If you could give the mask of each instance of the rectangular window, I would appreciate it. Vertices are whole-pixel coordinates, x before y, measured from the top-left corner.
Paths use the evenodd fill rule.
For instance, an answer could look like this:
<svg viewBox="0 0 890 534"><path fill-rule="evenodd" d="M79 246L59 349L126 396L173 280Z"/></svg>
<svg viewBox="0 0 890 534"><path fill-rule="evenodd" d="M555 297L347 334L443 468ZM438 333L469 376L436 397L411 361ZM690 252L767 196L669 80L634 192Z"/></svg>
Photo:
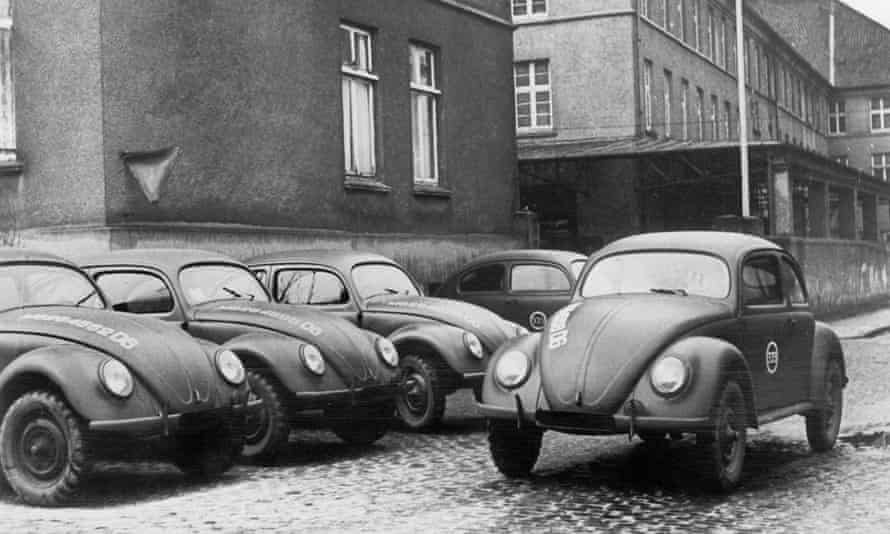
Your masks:
<svg viewBox="0 0 890 534"><path fill-rule="evenodd" d="M649 0L639 0L638 2L640 14L645 17L649 18L649 8L648 4Z"/></svg>
<svg viewBox="0 0 890 534"><path fill-rule="evenodd" d="M373 176L375 172L375 120L374 89L378 79L373 70L372 34L367 31L347 25L340 25L343 40L341 69L345 168L346 174L360 176Z"/></svg>
<svg viewBox="0 0 890 534"><path fill-rule="evenodd" d="M884 181L888 181L890 178L890 153L878 153L872 155L872 168L874 176Z"/></svg>
<svg viewBox="0 0 890 534"><path fill-rule="evenodd" d="M644 63L643 78L643 104L644 126L646 131L652 131L652 84L653 66L651 61L645 59Z"/></svg>
<svg viewBox="0 0 890 534"><path fill-rule="evenodd" d="M727 63L726 60L726 21L725 17L722 17L718 25L716 53L716 59L717 63L720 67L725 68Z"/></svg>
<svg viewBox="0 0 890 534"><path fill-rule="evenodd" d="M436 56L433 50L417 45L409 45L411 75L410 80L412 132L414 182L438 185L438 155L437 151L438 135L438 111L441 94L437 83Z"/></svg>
<svg viewBox="0 0 890 534"><path fill-rule="evenodd" d="M692 6L691 20L693 37L693 46L696 50L701 51L701 38L700 15L700 0L691 0Z"/></svg>
<svg viewBox="0 0 890 534"><path fill-rule="evenodd" d="M718 97L715 95L711 95L711 113L710 117L711 125L711 135L713 140L719 139L719 110Z"/></svg>
<svg viewBox="0 0 890 534"><path fill-rule="evenodd" d="M847 166L849 165L848 156L838 156L833 159L837 162L842 165Z"/></svg>
<svg viewBox="0 0 890 534"><path fill-rule="evenodd" d="M890 96L883 97L871 98L871 130L883 130L890 129Z"/></svg>
<svg viewBox="0 0 890 534"><path fill-rule="evenodd" d="M697 88L696 116L697 120L697 128L698 140L701 141L704 139L704 92L702 88Z"/></svg>
<svg viewBox="0 0 890 534"><path fill-rule="evenodd" d="M549 69L549 60L517 62L514 69L516 112L517 129L521 131L535 129L552 129L551 93Z"/></svg>
<svg viewBox="0 0 890 534"><path fill-rule="evenodd" d="M670 32L672 25L672 15L670 7L670 0L662 0L662 8L664 15L664 29Z"/></svg>
<svg viewBox="0 0 890 534"><path fill-rule="evenodd" d="M672 85L672 73L668 70L664 70L664 86L663 90L664 108L664 135L669 138L672 134L672 109L671 105L672 101L672 94L673 90Z"/></svg>
<svg viewBox="0 0 890 534"><path fill-rule="evenodd" d="M724 139L732 139L732 109L731 105L729 101L724 101L724 114L723 121Z"/></svg>
<svg viewBox="0 0 890 534"><path fill-rule="evenodd" d="M760 45L756 43L753 43L753 55L751 59L752 65L752 80L751 84L753 88L761 89L761 52Z"/></svg>
<svg viewBox="0 0 890 534"><path fill-rule="evenodd" d="M682 136L684 140L689 140L689 131L688 122L689 118L688 113L688 100L689 84L688 80L683 79L681 83L682 86L681 91L681 109L680 111L682 115Z"/></svg>
<svg viewBox="0 0 890 534"><path fill-rule="evenodd" d="M714 11L712 7L708 7L707 46L707 54L709 58L716 61L716 37L715 32L716 32Z"/></svg>
<svg viewBox="0 0 890 534"><path fill-rule="evenodd" d="M512 0L512 13L514 17L533 16L537 16L546 15L547 11L547 4L546 0Z"/></svg>
<svg viewBox="0 0 890 534"><path fill-rule="evenodd" d="M12 30L11 1L0 2L3 8L0 12L0 160L8 161L16 158L15 151L17 142L16 137L13 81L12 77L11 36Z"/></svg>

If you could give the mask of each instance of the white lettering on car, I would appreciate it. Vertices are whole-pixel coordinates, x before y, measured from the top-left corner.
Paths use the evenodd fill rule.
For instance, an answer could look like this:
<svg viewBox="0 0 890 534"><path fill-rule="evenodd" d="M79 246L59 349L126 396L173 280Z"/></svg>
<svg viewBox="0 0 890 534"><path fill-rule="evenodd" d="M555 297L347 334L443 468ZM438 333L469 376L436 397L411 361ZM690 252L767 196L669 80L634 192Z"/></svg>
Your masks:
<svg viewBox="0 0 890 534"><path fill-rule="evenodd" d="M284 313L268 310L253 308L245 306L240 306L226 305L218 308L219 310L232 311L256 314L283 321L295 326L307 332L311 335L317 337L321 336L324 332L322 328L312 322L295 317Z"/></svg>
<svg viewBox="0 0 890 534"><path fill-rule="evenodd" d="M445 307L430 303L420 302L409 302L385 302L385 306L393 307L410 308L432 312L462 320L477 330L481 329L481 326L479 322L467 316L454 313Z"/></svg>
<svg viewBox="0 0 890 534"><path fill-rule="evenodd" d="M131 350L139 344L138 340L126 333L89 321L81 319L74 319L68 316L63 315L45 314L24 314L21 319L47 322L51 322L70 325L106 338L127 350Z"/></svg>
<svg viewBox="0 0 890 534"><path fill-rule="evenodd" d="M560 348L568 343L568 336L567 323L571 314L581 303L574 303L565 307L553 314L550 325L550 334L548 340L548 346L551 350Z"/></svg>

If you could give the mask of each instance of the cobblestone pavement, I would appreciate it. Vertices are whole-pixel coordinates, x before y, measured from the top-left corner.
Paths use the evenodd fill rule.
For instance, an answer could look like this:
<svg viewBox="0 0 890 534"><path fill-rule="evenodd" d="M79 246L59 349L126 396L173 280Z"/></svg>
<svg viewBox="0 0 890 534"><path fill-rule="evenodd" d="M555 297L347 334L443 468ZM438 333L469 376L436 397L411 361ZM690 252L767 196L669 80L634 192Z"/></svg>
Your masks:
<svg viewBox="0 0 890 534"><path fill-rule="evenodd" d="M691 531L794 532L886 531L890 520L890 452L883 434L855 434L856 426L844 425L853 434L829 454L811 455L805 442L801 417L768 426L751 437L743 486L730 496L713 496L701 490L694 466L695 455L691 442L677 442L667 451L651 451L637 440L629 444L626 437L590 438L548 433L534 477L526 481L505 480L490 463L482 422L474 416L471 395L460 393L452 398L443 432L425 435L393 432L369 449L344 445L324 431L295 432L287 455L274 467L239 466L215 483L189 483L172 467L155 463L101 465L74 507L64 509L35 509L18 504L12 495L0 492L0 532L242 532L246 531L373 532L561 532L594 531L687 532ZM857 410L878 417L887 389L889 338L845 341L852 382L847 394L847 415L857 421Z"/></svg>

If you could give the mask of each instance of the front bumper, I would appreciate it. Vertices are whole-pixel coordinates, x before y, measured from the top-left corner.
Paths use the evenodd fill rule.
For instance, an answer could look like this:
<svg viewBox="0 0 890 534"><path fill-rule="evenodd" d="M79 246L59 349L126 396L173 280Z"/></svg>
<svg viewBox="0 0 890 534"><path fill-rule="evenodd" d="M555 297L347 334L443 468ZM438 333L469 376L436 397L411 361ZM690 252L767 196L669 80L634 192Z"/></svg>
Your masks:
<svg viewBox="0 0 890 534"><path fill-rule="evenodd" d="M293 410L320 410L349 408L368 407L375 406L394 401L399 388L398 383L394 383L366 386L357 388L314 392L305 392L295 393L292 398Z"/></svg>

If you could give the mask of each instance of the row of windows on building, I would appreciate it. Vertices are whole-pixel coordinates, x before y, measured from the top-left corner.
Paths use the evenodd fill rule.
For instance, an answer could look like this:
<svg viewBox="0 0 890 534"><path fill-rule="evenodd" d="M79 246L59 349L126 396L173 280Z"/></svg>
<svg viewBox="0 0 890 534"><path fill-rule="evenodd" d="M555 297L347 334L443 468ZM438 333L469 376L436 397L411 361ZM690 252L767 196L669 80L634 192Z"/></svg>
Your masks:
<svg viewBox="0 0 890 534"><path fill-rule="evenodd" d="M374 34L369 30L346 24L341 24L342 42L341 63L345 173L349 176L364 178L376 177L376 124L375 91L379 78L374 69ZM437 80L437 53L432 48L411 42L406 50L410 65L409 87L411 106L411 132L413 156L413 173L415 183L425 185L437 185L439 180L438 165L438 137L440 100L442 96Z"/></svg>
<svg viewBox="0 0 890 534"><path fill-rule="evenodd" d="M870 98L870 132L890 132L890 96L882 96ZM847 133L846 103L842 100L837 100L830 103L829 116L829 134L843 134Z"/></svg>

